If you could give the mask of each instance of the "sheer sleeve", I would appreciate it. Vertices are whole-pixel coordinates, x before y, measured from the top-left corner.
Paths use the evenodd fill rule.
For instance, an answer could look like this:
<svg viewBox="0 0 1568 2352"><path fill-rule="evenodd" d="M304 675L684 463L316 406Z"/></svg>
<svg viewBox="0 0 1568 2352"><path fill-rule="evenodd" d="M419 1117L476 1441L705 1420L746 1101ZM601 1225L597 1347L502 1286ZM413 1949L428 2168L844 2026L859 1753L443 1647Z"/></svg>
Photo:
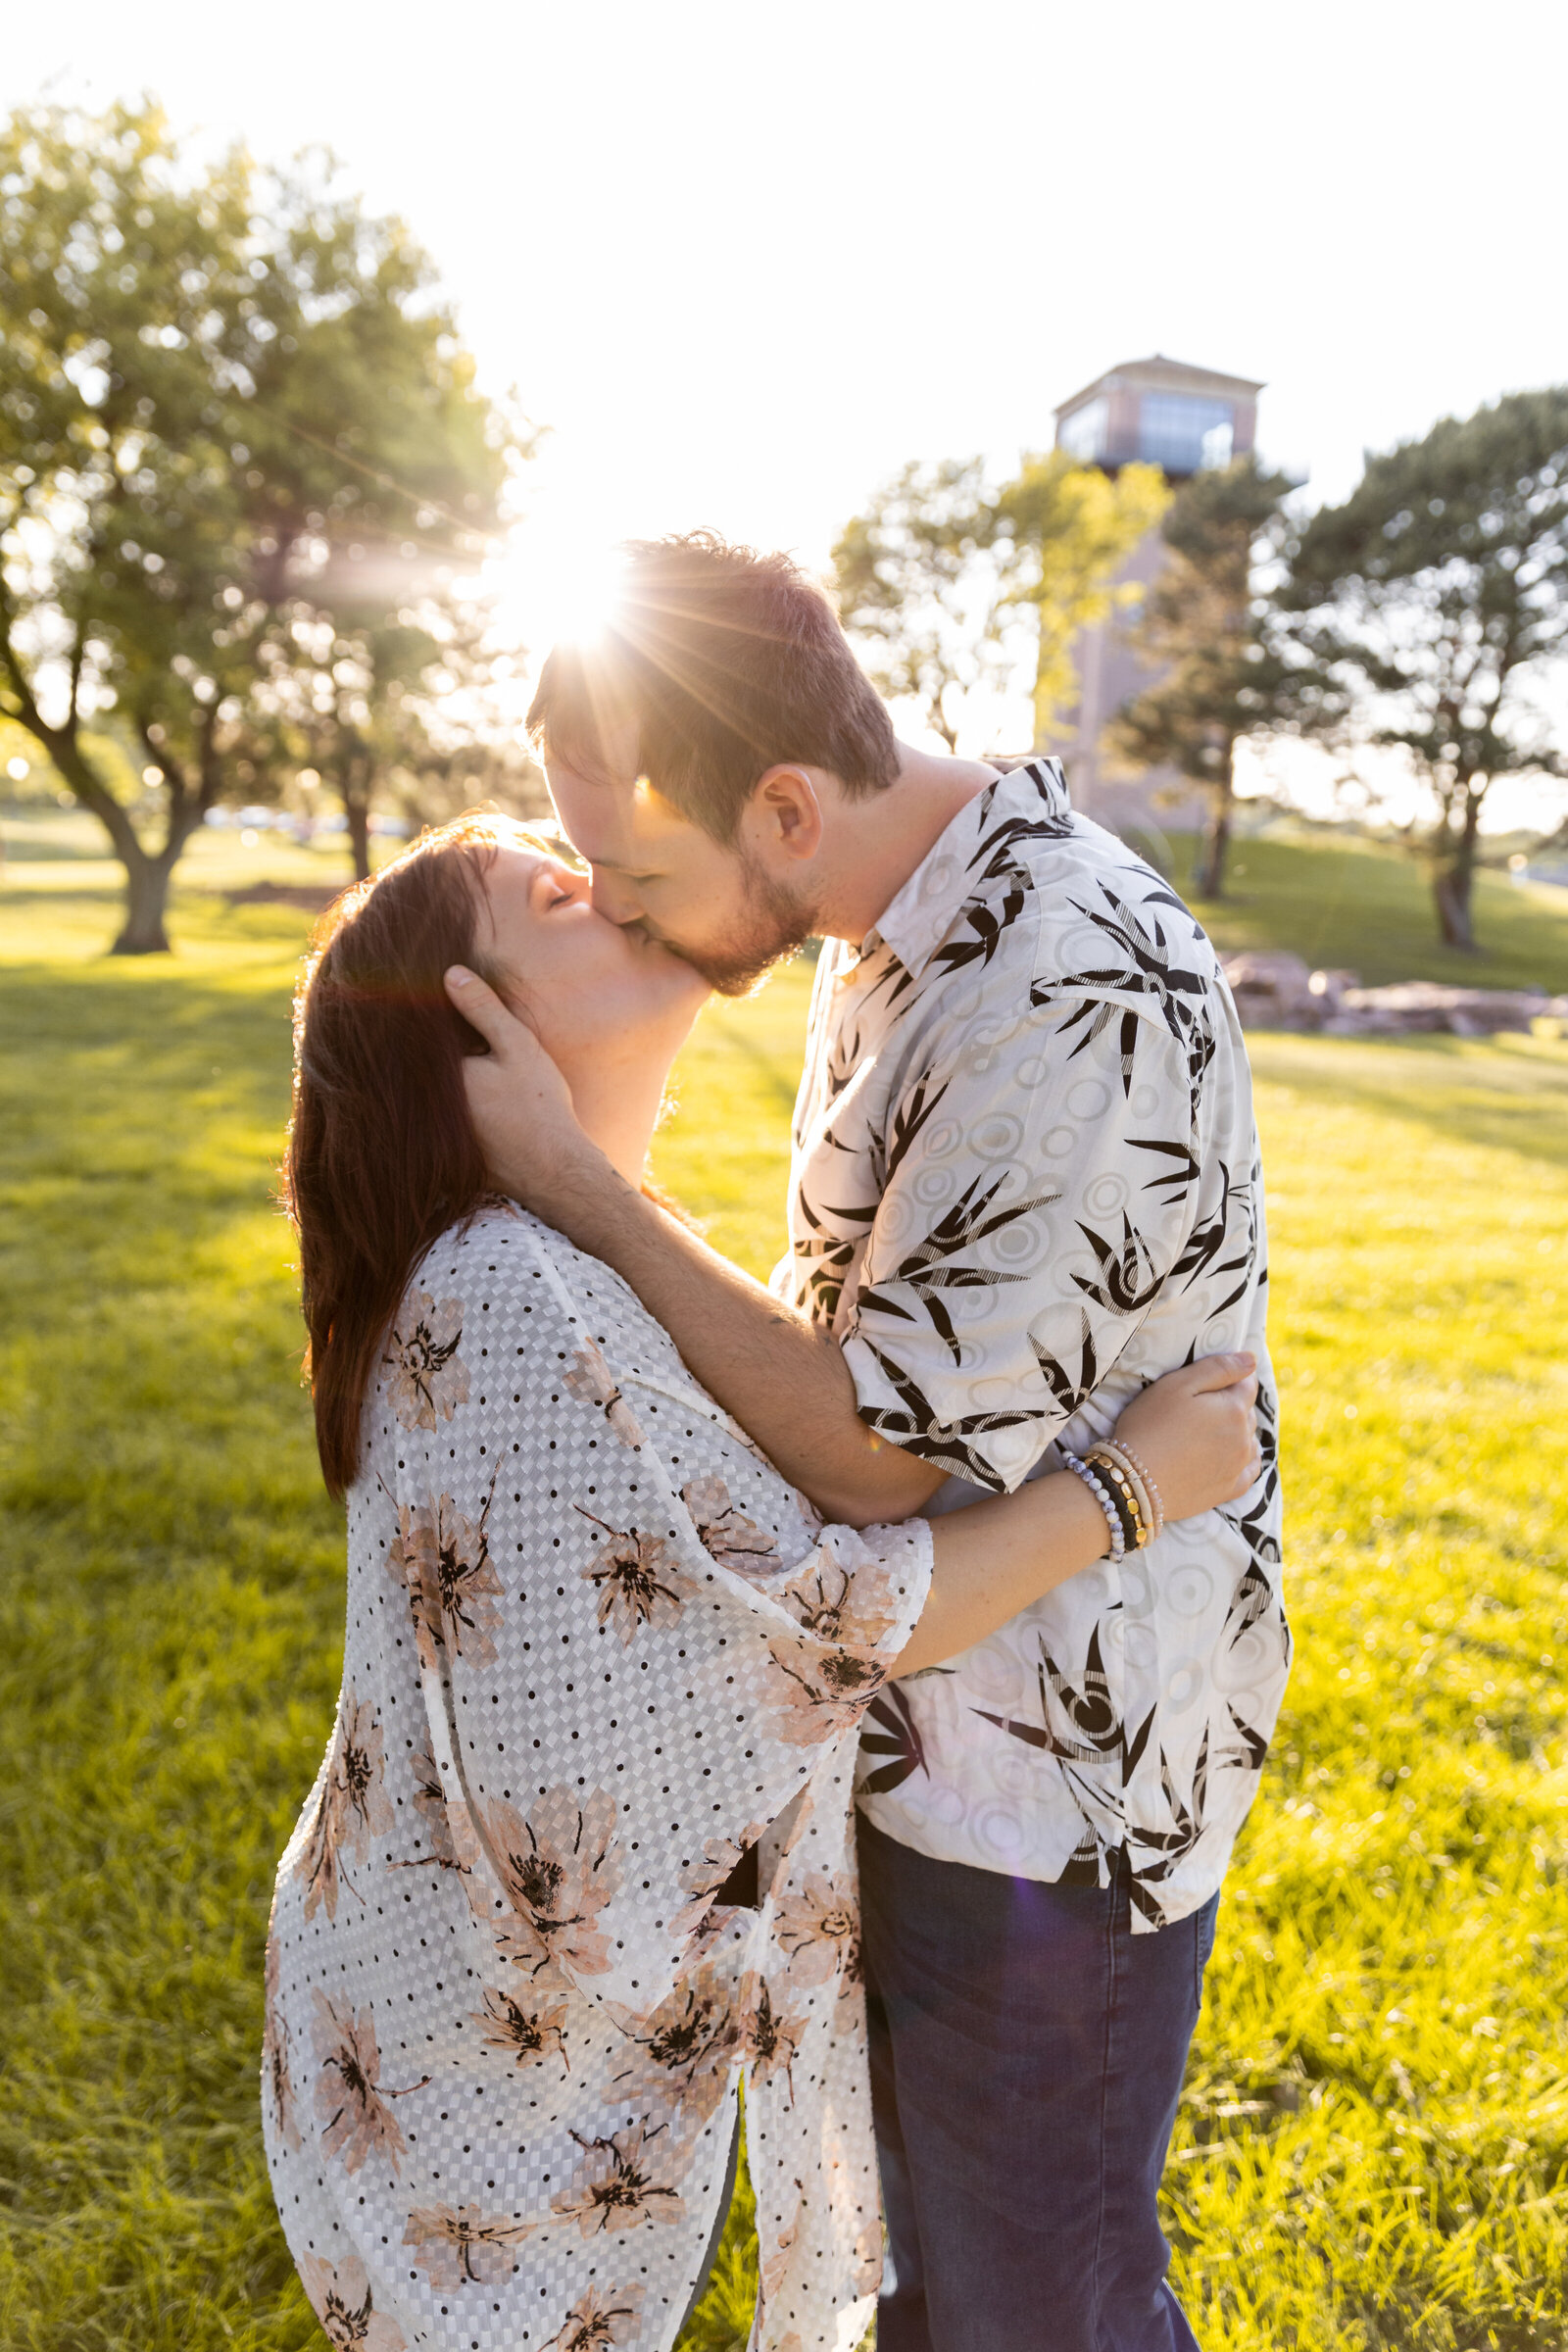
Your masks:
<svg viewBox="0 0 1568 2352"><path fill-rule="evenodd" d="M848 1747L923 1607L931 1566L926 1523L861 1530L824 1526L696 1385L665 1336L616 1277L521 1213L497 1207L435 1248L413 1281L387 1346L397 1424L383 1477L398 1510L385 1570L404 1590L451 1844L469 1901L508 1960L542 1984L568 1982L591 2000L645 2017L727 1933L716 1895L734 1863Z"/></svg>

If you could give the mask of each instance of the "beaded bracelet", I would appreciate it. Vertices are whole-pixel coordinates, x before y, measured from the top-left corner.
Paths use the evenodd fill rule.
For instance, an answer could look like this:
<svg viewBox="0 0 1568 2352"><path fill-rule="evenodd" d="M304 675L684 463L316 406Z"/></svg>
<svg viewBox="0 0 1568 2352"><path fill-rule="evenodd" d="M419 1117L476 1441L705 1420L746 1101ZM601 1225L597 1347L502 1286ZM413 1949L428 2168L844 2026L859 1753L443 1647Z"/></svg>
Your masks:
<svg viewBox="0 0 1568 2352"><path fill-rule="evenodd" d="M1142 1490L1147 1506L1146 1515L1149 1530L1148 1541L1152 1542L1162 1533L1165 1523L1165 1514L1162 1497L1157 1484L1142 1459L1124 1440L1118 1438L1105 1442L1107 1446L1126 1466Z"/></svg>
<svg viewBox="0 0 1568 2352"><path fill-rule="evenodd" d="M1110 1492L1084 1460L1064 1448L1058 1448L1063 1465L1077 1475L1095 1496L1104 1516L1109 1534L1109 1556L1115 1561L1124 1557L1127 1546L1124 1526Z"/></svg>
<svg viewBox="0 0 1568 2352"><path fill-rule="evenodd" d="M1109 1484L1123 1515L1128 1542L1134 1548L1141 1548L1149 1540L1149 1515L1142 1503L1137 1484L1115 1448L1107 1443L1099 1442L1091 1449L1086 1459Z"/></svg>

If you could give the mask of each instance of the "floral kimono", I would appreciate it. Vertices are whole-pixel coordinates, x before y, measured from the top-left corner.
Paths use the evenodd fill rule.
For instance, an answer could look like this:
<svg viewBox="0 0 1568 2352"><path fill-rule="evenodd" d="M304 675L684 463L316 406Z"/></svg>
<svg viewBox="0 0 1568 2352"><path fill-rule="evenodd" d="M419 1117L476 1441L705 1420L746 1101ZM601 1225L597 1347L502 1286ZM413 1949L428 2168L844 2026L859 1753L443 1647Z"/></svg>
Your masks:
<svg viewBox="0 0 1568 2352"><path fill-rule="evenodd" d="M435 1245L412 1280L365 1409L361 1473L349 1496L347 1648L334 1738L279 1868L268 1955L264 2111L271 2184L306 2289L331 2342L380 2352L424 2345L484 2352L668 2352L697 2282L726 2179L737 2077L743 2077L762 2275L753 2352L852 2352L871 2319L882 2248L864 2044L851 1796L858 1723L921 1612L931 1568L928 1527L826 1528L694 1382L671 1343L618 1277L522 1211L498 1203ZM756 1906L725 1899L736 1864L757 1848Z"/></svg>

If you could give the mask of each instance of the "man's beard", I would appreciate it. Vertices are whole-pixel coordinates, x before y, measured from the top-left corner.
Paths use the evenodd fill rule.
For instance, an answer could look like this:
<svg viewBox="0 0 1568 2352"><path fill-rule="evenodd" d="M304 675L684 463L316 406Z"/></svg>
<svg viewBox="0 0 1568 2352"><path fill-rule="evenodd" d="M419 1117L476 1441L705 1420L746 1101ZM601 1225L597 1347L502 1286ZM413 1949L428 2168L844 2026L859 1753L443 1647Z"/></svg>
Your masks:
<svg viewBox="0 0 1568 2352"><path fill-rule="evenodd" d="M720 995L740 999L752 993L770 970L797 953L816 929L816 909L806 900L764 874L743 852L741 861L745 883L746 914L730 937L699 950L665 942Z"/></svg>

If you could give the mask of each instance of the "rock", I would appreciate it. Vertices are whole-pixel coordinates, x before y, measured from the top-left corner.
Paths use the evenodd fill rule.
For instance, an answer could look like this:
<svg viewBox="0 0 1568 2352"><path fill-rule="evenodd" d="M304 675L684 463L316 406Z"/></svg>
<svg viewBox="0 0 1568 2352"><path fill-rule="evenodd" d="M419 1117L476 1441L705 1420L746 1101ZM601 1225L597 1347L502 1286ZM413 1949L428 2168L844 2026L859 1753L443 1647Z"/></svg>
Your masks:
<svg viewBox="0 0 1568 2352"><path fill-rule="evenodd" d="M1309 968L1301 957L1286 951L1247 951L1221 959L1244 1026L1277 1025L1312 1008Z"/></svg>
<svg viewBox="0 0 1568 2352"><path fill-rule="evenodd" d="M1539 1024L1568 1022L1568 997L1548 998L1543 990L1483 990L1423 981L1366 988L1354 972L1340 968L1310 971L1300 957L1284 951L1248 951L1221 959L1244 1026L1311 1030L1334 1036L1395 1036L1427 1033L1479 1037L1505 1031L1529 1033ZM1559 1034L1541 1026L1540 1034Z"/></svg>
<svg viewBox="0 0 1568 2352"><path fill-rule="evenodd" d="M1357 972L1345 968L1316 969L1309 975L1308 990L1313 999L1321 1001L1326 1012L1332 1013L1338 1010L1348 990L1359 987L1361 978Z"/></svg>
<svg viewBox="0 0 1568 2352"><path fill-rule="evenodd" d="M263 881L224 893L227 904L231 906L247 905L282 905L318 912L333 903L347 885L283 884Z"/></svg>
<svg viewBox="0 0 1568 2352"><path fill-rule="evenodd" d="M1400 1031L1446 1032L1465 1036L1480 1036L1504 1031L1529 1032L1532 1021L1546 1009L1548 1000L1540 992L1468 989L1428 982L1411 982L1385 988L1346 990L1342 1009L1381 1015Z"/></svg>

